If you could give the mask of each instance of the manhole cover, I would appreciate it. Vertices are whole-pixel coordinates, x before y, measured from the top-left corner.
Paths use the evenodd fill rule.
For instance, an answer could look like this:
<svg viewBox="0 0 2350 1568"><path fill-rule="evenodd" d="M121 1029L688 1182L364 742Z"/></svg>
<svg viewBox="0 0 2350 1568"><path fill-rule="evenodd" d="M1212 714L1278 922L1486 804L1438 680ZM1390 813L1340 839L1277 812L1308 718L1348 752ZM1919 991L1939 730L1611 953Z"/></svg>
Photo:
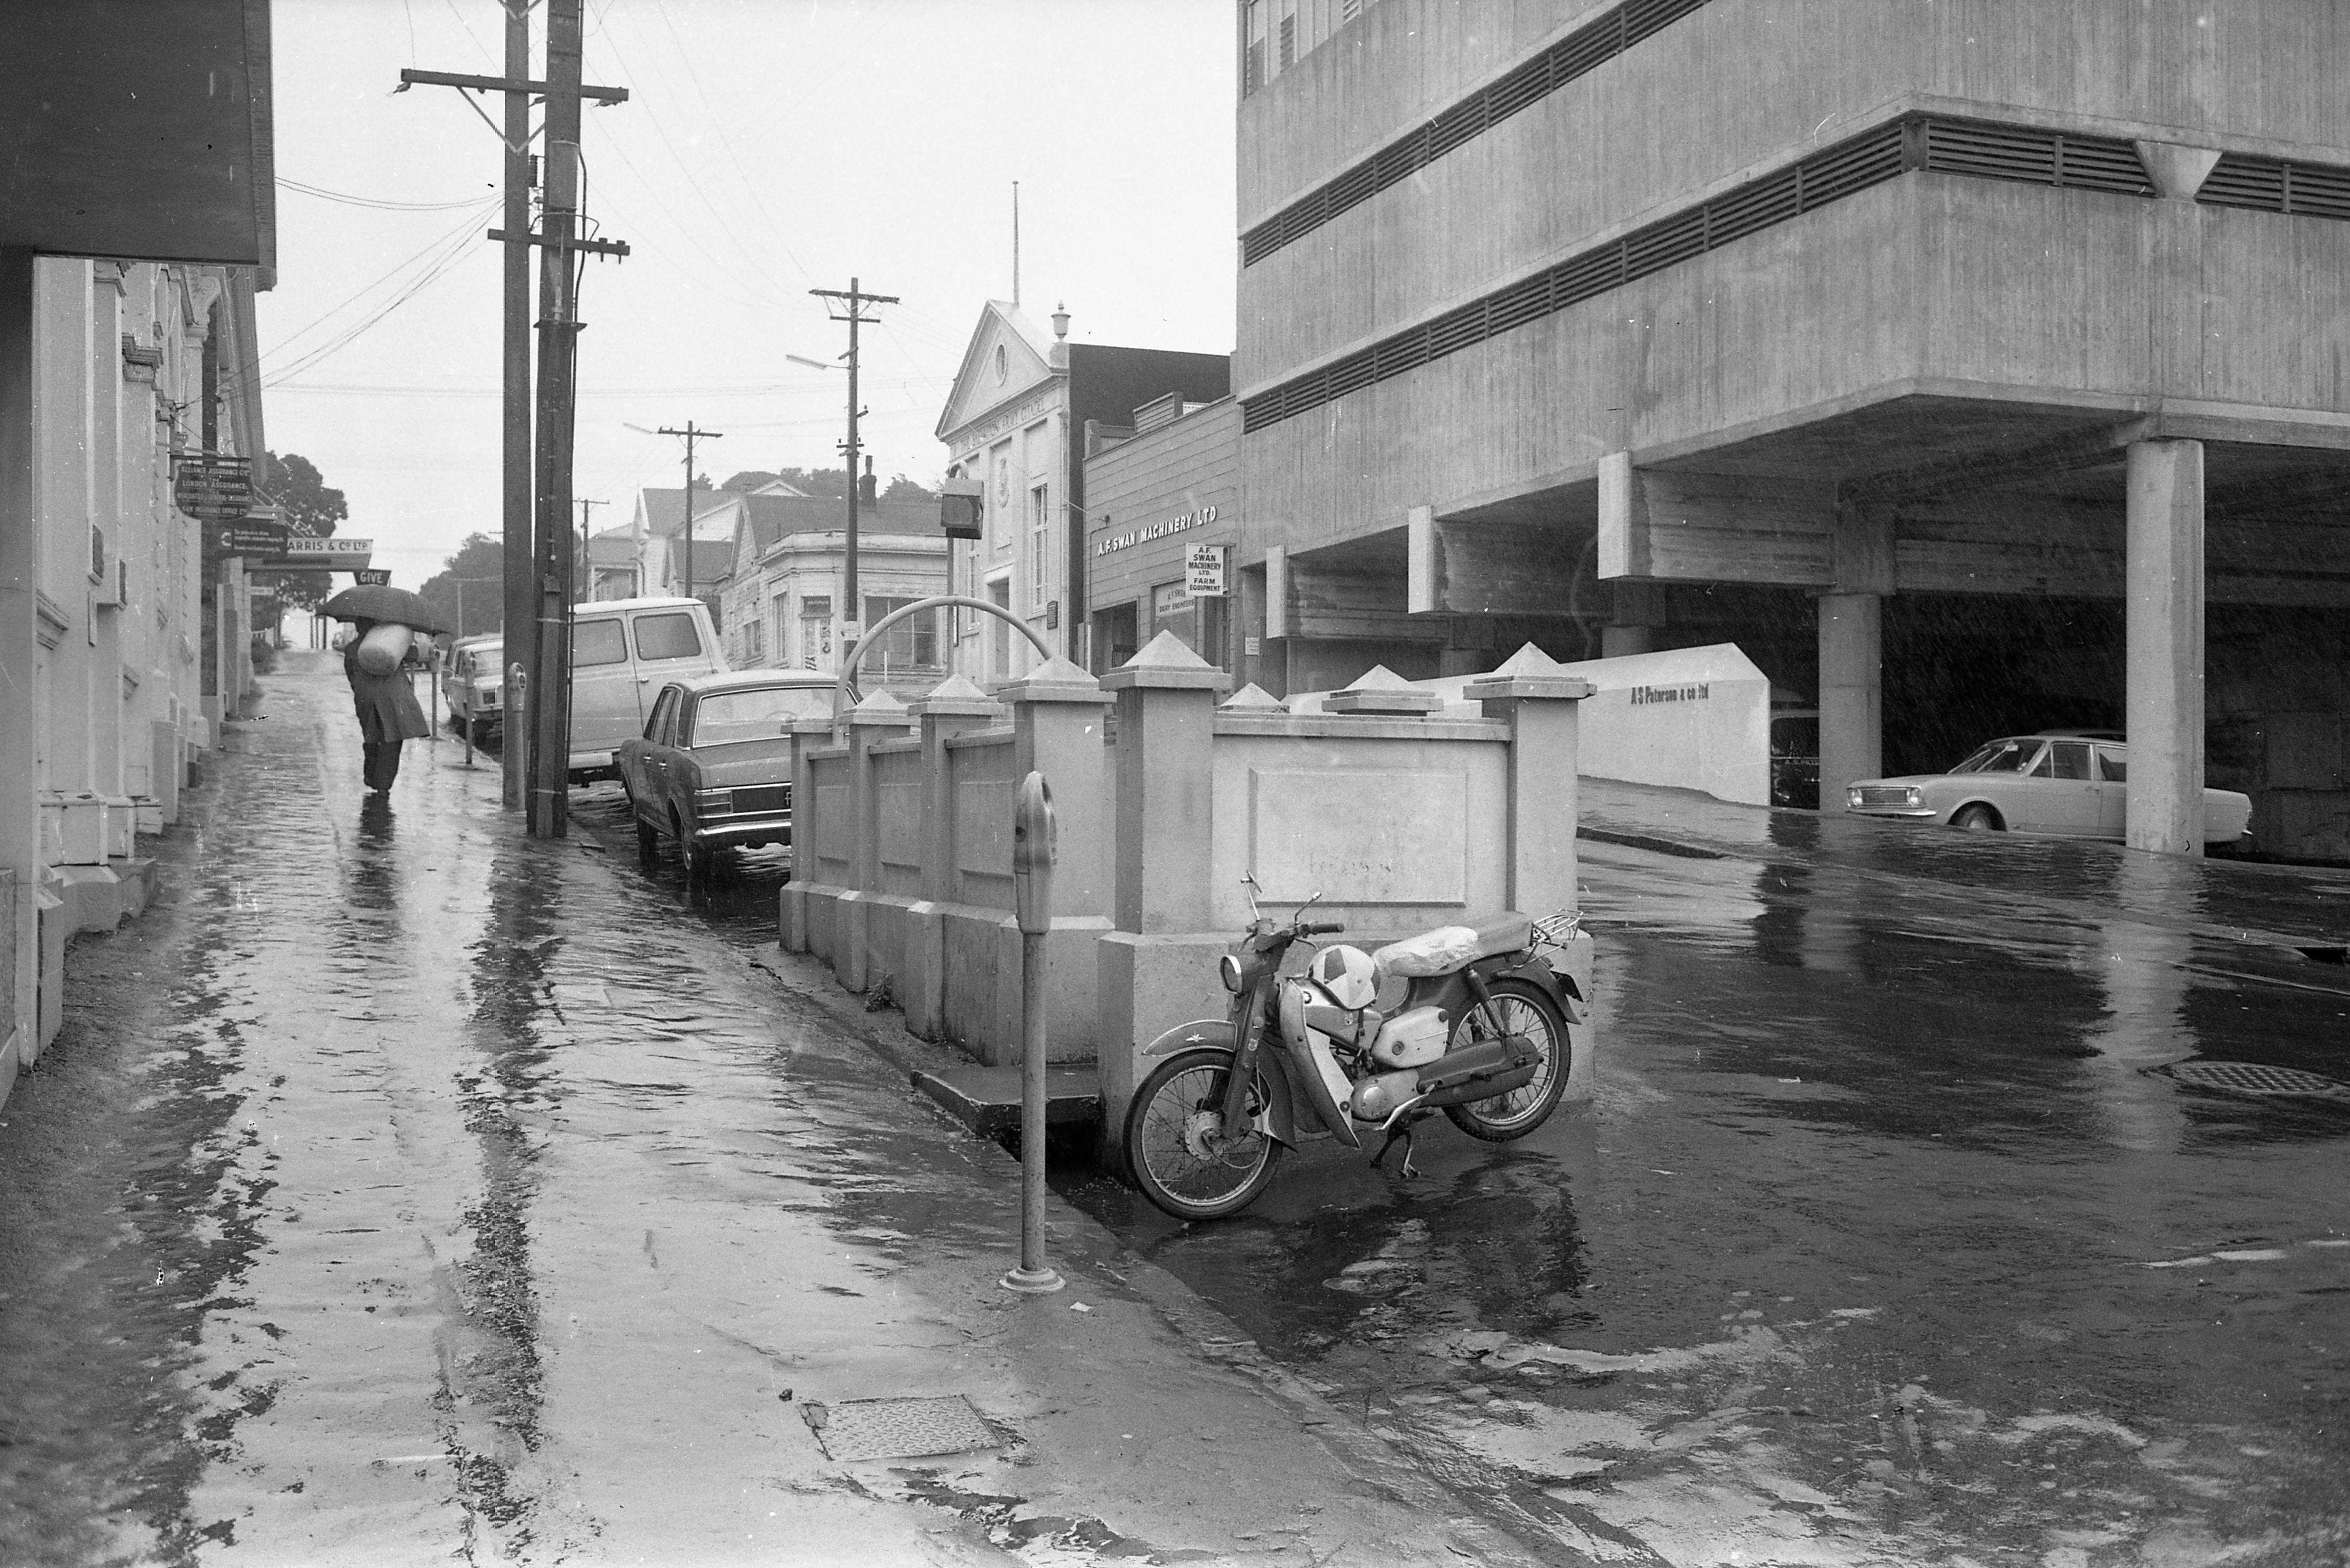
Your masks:
<svg viewBox="0 0 2350 1568"><path fill-rule="evenodd" d="M2155 1070L2189 1085L2243 1095L2278 1096L2313 1096L2350 1099L2350 1084L2317 1074L2294 1069L2247 1063L2198 1061L2173 1064Z"/></svg>
<svg viewBox="0 0 2350 1568"><path fill-rule="evenodd" d="M998 1446L1002 1441L963 1397L879 1399L803 1405L802 1412L827 1457L836 1461L935 1456Z"/></svg>

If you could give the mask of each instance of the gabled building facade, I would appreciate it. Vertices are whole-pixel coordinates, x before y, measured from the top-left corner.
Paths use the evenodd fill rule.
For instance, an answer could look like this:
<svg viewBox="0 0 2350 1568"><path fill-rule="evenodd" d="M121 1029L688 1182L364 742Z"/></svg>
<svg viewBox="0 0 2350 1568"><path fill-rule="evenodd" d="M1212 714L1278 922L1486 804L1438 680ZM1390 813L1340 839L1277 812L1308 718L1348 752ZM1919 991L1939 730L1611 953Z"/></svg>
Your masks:
<svg viewBox="0 0 2350 1568"><path fill-rule="evenodd" d="M1012 302L988 301L983 310L936 430L949 454L947 474L983 484L983 538L952 542L951 592L999 604L1026 624L1055 654L1084 664L1087 657L1084 433L1087 421L1126 427L1137 405L1170 392L1192 403L1212 401L1229 392L1230 359L1219 355L1070 343L1066 311L1055 311L1048 337ZM956 611L949 636L953 670L979 681L1017 679L1036 659L1031 643L994 616Z"/></svg>

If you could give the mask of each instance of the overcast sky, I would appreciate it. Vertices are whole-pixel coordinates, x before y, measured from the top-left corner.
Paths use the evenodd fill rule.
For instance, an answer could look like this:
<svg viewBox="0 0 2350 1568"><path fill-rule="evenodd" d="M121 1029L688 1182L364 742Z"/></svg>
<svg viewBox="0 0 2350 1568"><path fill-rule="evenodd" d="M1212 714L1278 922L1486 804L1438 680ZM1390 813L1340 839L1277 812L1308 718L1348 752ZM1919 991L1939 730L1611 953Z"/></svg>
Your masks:
<svg viewBox="0 0 2350 1568"><path fill-rule="evenodd" d="M587 0L586 79L629 90L627 104L584 111L587 209L598 234L629 244L629 259L588 263L583 290L576 495L608 501L591 514L596 528L624 523L638 488L682 483L681 441L628 429L694 423L726 433L701 449L719 479L740 470L837 465L846 412L845 376L785 358L835 359L847 337L809 288L862 286L904 298L863 332L864 439L879 472L935 481L947 458L931 431L983 300L1013 294L1012 182L1020 182L1020 299L1039 325L1066 300L1075 340L1229 353L1233 338L1232 10L1226 0ZM274 7L276 162L278 191L279 286L260 300L266 435L273 451L307 455L352 506L345 533L376 540L375 564L415 587L472 532L499 532L500 247L480 235L498 220L498 138L454 88L392 90L404 66L491 75L503 71L503 12L494 0L277 0ZM543 68L544 5L534 8L534 73Z"/></svg>

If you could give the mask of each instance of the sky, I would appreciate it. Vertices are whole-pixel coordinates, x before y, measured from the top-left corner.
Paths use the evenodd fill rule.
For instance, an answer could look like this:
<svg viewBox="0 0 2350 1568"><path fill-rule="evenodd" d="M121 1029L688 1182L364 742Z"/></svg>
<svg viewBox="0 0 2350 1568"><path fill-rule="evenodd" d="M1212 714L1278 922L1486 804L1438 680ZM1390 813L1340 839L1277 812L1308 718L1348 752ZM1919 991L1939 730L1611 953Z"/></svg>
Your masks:
<svg viewBox="0 0 2350 1568"><path fill-rule="evenodd" d="M879 474L936 483L948 456L931 432L985 300L1014 295L1013 182L1019 182L1019 299L1039 327L1066 302L1072 340L1228 353L1233 341L1233 67L1229 0L587 0L584 79L629 90L627 103L582 112L587 213L598 236L627 242L629 258L588 262L582 291L575 495L604 502L588 513L595 529L625 524L639 489L682 483L682 441L641 431L691 422L723 434L699 445L699 466L722 480L739 470L837 466L846 418L846 375L787 359L837 360L847 332L810 288L849 286L901 297L861 332L862 437ZM500 247L482 234L499 223L500 154L497 99L431 86L394 93L402 67L502 75L504 12L495 0L276 0L273 9L279 283L259 301L265 435L272 451L306 455L350 502L344 535L369 538L398 585L418 587L472 534L500 532ZM533 7L534 75L543 71L544 5Z"/></svg>

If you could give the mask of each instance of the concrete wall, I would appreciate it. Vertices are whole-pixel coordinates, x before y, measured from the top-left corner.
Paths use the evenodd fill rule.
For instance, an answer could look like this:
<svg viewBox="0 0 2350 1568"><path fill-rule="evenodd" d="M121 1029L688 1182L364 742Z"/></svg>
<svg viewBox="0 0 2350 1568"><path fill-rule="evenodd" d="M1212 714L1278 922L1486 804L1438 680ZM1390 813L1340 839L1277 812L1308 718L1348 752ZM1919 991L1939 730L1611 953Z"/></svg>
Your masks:
<svg viewBox="0 0 2350 1568"><path fill-rule="evenodd" d="M2227 7L2180 0L2017 5L2009 0L1713 0L1263 260L1241 271L1234 389L1243 394L1267 377L1523 272L1618 225L1647 219L1743 171L1837 140L1891 104L1935 100L1962 111L2063 124L2105 135L2260 148L2350 149L2350 110L2334 79L2350 45L2350 11L2316 1ZM1378 0L1339 47L1323 48L1239 106L1238 227L1246 230L1607 8L1567 0Z"/></svg>
<svg viewBox="0 0 2350 1568"><path fill-rule="evenodd" d="M1336 700L1363 711L1294 716L1253 688L1218 708L1225 676L1165 636L1100 682L1058 659L1002 691L1003 707L955 679L909 710L879 692L849 715L844 735L820 721L795 729L797 865L778 902L783 945L824 958L853 991L887 983L915 1033L960 1043L992 1063L1019 1059L1023 998L1009 851L1016 781L1040 771L1053 788L1058 827L1046 1001L1053 1056L1097 1059L1113 1126L1137 1080L1137 1050L1167 1026L1223 1009L1214 961L1250 918L1240 877L1254 874L1269 911L1322 893L1321 906L1367 944L1515 909L1536 914L1575 907L1575 706L1586 685L1532 664L1466 690L1475 718L1426 717L1424 697L1380 687ZM1118 702L1116 742L1102 742L1106 692Z"/></svg>

